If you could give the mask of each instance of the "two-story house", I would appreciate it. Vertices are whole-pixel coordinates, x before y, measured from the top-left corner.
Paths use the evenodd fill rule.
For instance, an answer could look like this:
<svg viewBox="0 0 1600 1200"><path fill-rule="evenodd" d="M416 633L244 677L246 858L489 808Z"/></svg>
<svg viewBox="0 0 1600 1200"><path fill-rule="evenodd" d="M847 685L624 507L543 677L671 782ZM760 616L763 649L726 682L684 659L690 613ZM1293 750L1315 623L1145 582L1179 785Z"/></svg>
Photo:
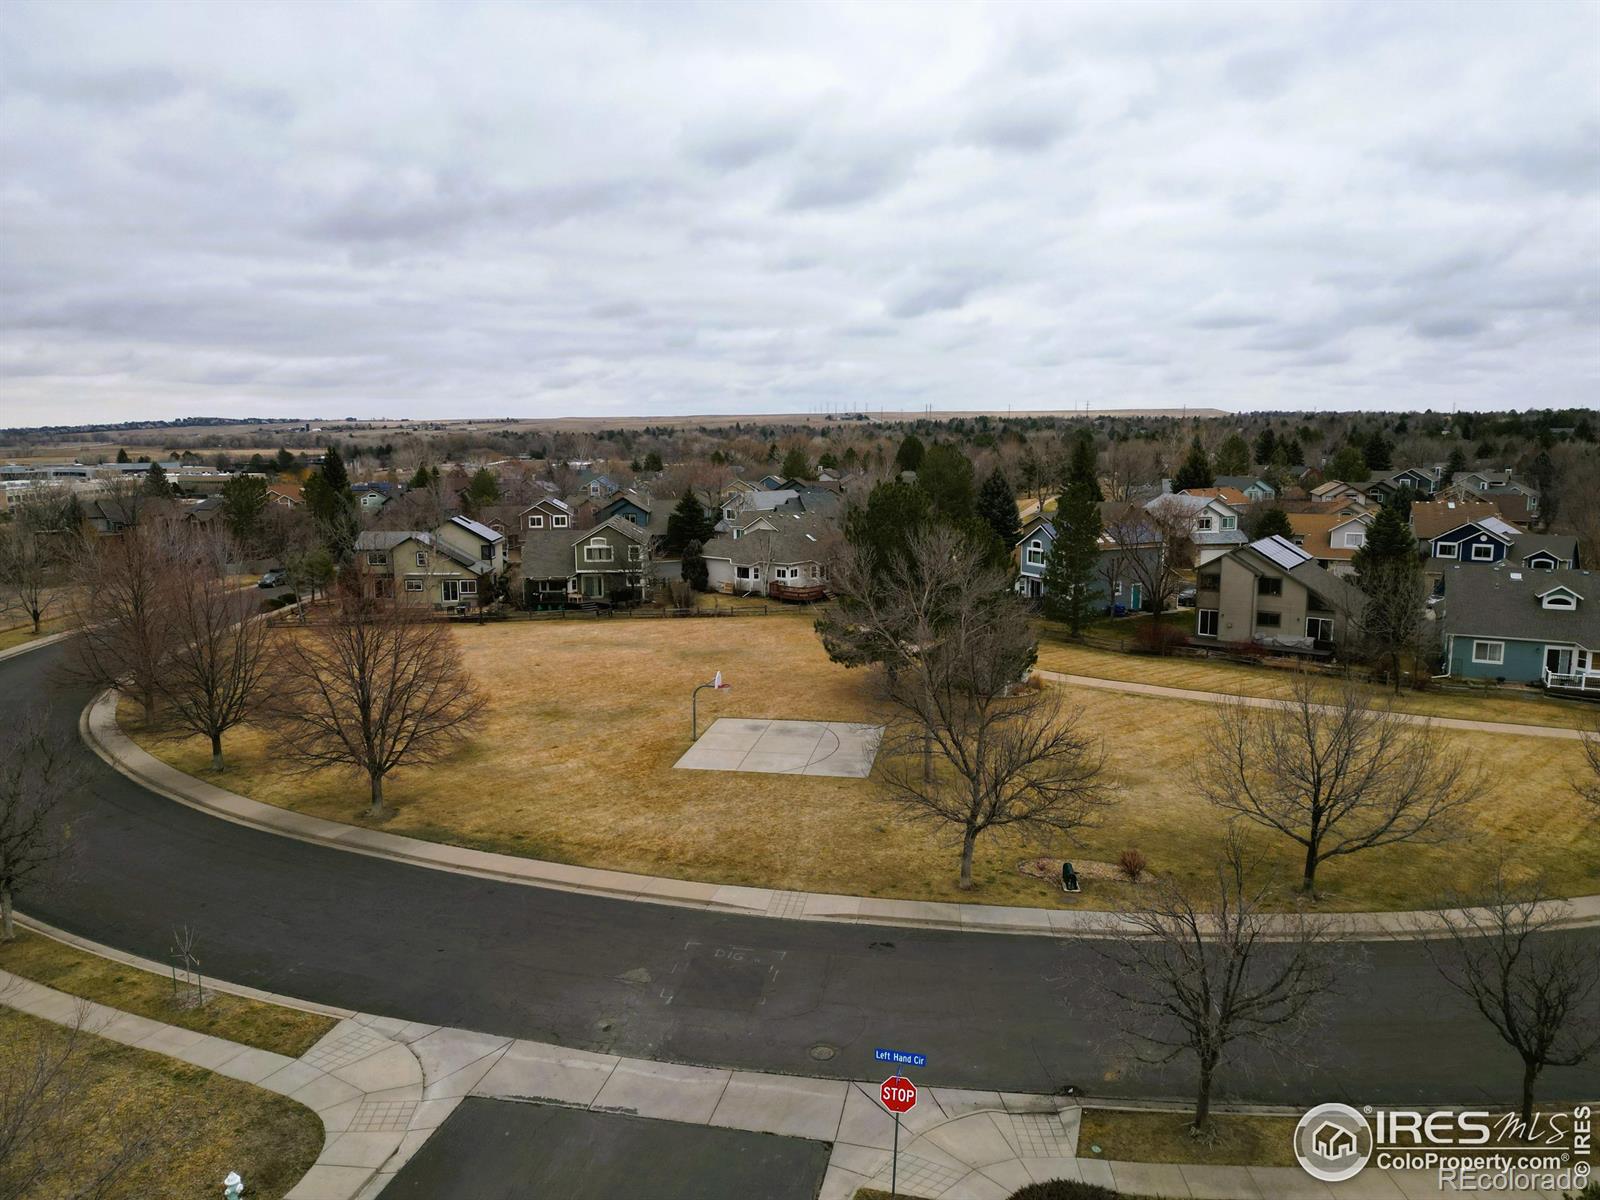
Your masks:
<svg viewBox="0 0 1600 1200"><path fill-rule="evenodd" d="M1367 531L1375 517L1366 509L1352 505L1320 506L1324 511L1293 511L1286 513L1293 534L1291 541L1312 556L1319 566L1337 575L1351 575L1354 571L1353 560L1356 553L1365 543Z"/></svg>
<svg viewBox="0 0 1600 1200"><path fill-rule="evenodd" d="M1478 469L1461 472L1454 477L1444 493L1459 499L1493 501L1504 518L1513 522L1528 523L1538 515L1540 499L1539 488L1508 469Z"/></svg>
<svg viewBox="0 0 1600 1200"><path fill-rule="evenodd" d="M1445 671L1453 678L1489 679L1542 685L1559 691L1600 692L1600 577L1583 570L1523 570L1506 563L1485 569L1456 566L1446 571L1444 598L1440 613Z"/></svg>
<svg viewBox="0 0 1600 1200"><path fill-rule="evenodd" d="M703 554L708 569L708 587L713 591L741 595L765 595L774 599L809 602L824 599L827 593L827 560L838 535L835 526L813 513L771 512L754 516L743 524L718 533L705 544Z"/></svg>
<svg viewBox="0 0 1600 1200"><path fill-rule="evenodd" d="M1300 654L1323 656L1335 654L1353 638L1362 607L1362 593L1350 582L1321 568L1309 553L1277 534L1235 549L1198 569L1195 637L1223 642L1253 643Z"/></svg>
<svg viewBox="0 0 1600 1200"><path fill-rule="evenodd" d="M614 517L587 529L548 529L524 532L520 568L523 602L530 608L560 607L568 603L640 600L648 589L652 564L649 550L651 534L623 517Z"/></svg>
<svg viewBox="0 0 1600 1200"><path fill-rule="evenodd" d="M1216 488L1228 488L1239 492L1248 503L1261 503L1268 502L1276 498L1276 489L1266 480L1253 476L1216 476L1213 481Z"/></svg>
<svg viewBox="0 0 1600 1200"><path fill-rule="evenodd" d="M464 610L477 604L493 568L489 562L436 538L432 532L367 530L358 535L355 545L355 563L365 595L388 599L401 599L442 609Z"/></svg>
<svg viewBox="0 0 1600 1200"><path fill-rule="evenodd" d="M1159 537L1152 528L1143 541L1128 532L1137 528L1131 521L1117 520L1112 523L1123 532L1125 542L1121 542L1107 529L1098 538L1098 562L1090 592L1093 605L1109 613L1143 611L1146 600L1141 576L1130 560L1137 555L1152 555L1159 551ZM1056 537L1053 517L1040 515L1026 523L1016 546L1018 570L1015 591L1029 600L1042 600L1047 593L1044 577L1046 565ZM1102 505L1103 511L1127 507L1114 501Z"/></svg>
<svg viewBox="0 0 1600 1200"><path fill-rule="evenodd" d="M1420 496L1431 496L1436 492L1441 471L1439 467L1429 466L1401 468L1376 475L1362 487L1368 496L1380 503L1386 502L1398 492L1408 489Z"/></svg>
<svg viewBox="0 0 1600 1200"><path fill-rule="evenodd" d="M1225 554L1231 549L1246 543L1248 538L1241 528L1242 505L1229 502L1219 495L1179 492L1155 497L1145 508L1181 506L1188 511L1196 565L1203 565Z"/></svg>

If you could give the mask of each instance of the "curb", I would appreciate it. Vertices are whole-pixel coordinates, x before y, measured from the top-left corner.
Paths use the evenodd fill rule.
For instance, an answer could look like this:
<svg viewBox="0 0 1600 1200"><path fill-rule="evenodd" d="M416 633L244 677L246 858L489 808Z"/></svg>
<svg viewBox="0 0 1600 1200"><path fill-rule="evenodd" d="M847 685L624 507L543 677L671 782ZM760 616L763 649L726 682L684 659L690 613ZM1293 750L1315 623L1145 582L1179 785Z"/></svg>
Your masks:
<svg viewBox="0 0 1600 1200"><path fill-rule="evenodd" d="M249 799L176 770L147 753L122 732L116 722L117 691L111 688L92 699L80 716L80 734L88 745L111 767L151 791L204 813L272 834L419 867L618 900L656 903L750 917L1056 938L1108 938L1128 935L1131 925L1118 913L869 898L679 880L549 862L430 842L318 818ZM1343 940L1414 940L1443 934L1446 928L1434 912L1331 913L1326 916ZM1600 926L1600 895L1569 898L1570 914L1555 924L1567 928Z"/></svg>
<svg viewBox="0 0 1600 1200"><path fill-rule="evenodd" d="M73 636L76 630L68 630L14 646L0 651L0 663L31 651L49 646Z"/></svg>

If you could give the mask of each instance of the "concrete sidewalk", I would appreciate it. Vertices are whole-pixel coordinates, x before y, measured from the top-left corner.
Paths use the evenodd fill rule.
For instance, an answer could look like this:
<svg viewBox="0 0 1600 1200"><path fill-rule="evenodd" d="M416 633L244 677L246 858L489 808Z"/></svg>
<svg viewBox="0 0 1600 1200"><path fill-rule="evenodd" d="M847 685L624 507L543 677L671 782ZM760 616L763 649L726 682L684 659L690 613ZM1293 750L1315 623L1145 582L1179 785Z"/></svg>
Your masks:
<svg viewBox="0 0 1600 1200"><path fill-rule="evenodd" d="M107 691L83 711L79 729L89 746L115 769L158 794L222 818L279 835L428 868L553 889L776 919L1068 938L1122 937L1130 929L1124 917L1113 912L883 899L698 882L562 864L447 845L318 818L249 799L179 771L147 753L123 733L116 723L116 693ZM1329 913L1343 938L1366 940L1410 939L1442 931L1443 923L1436 913ZM1573 898L1563 926L1600 926L1600 895Z"/></svg>

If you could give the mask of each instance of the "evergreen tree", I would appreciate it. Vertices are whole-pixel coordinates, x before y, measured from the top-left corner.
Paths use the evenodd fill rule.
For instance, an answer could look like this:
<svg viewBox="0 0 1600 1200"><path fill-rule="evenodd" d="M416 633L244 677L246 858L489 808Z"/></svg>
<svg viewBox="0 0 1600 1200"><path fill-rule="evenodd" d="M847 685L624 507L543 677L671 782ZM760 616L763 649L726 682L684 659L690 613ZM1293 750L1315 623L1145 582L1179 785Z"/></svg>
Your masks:
<svg viewBox="0 0 1600 1200"><path fill-rule="evenodd" d="M1366 466L1371 471L1383 472L1392 469L1392 447L1380 429L1374 429L1367 439L1363 447L1363 454Z"/></svg>
<svg viewBox="0 0 1600 1200"><path fill-rule="evenodd" d="M280 474L286 474L294 470L296 463L294 455L287 448L280 447L274 459L275 470Z"/></svg>
<svg viewBox="0 0 1600 1200"><path fill-rule="evenodd" d="M222 488L223 517L232 535L241 546L252 547L260 535L268 500L267 485L263 477L240 475L227 481Z"/></svg>
<svg viewBox="0 0 1600 1200"><path fill-rule="evenodd" d="M125 464L131 461L127 452L126 448L119 447L115 461L119 464Z"/></svg>
<svg viewBox="0 0 1600 1200"><path fill-rule="evenodd" d="M427 489L432 481L428 467L424 464L419 466L408 485L409 490Z"/></svg>
<svg viewBox="0 0 1600 1200"><path fill-rule="evenodd" d="M651 451L644 457L642 470L649 472L661 472L664 468L664 463L660 454L655 451Z"/></svg>
<svg viewBox="0 0 1600 1200"><path fill-rule="evenodd" d="M465 501L468 510L476 512L485 506L497 502L501 495L498 479L487 467L481 467L473 473L466 490Z"/></svg>
<svg viewBox="0 0 1600 1200"><path fill-rule="evenodd" d="M1043 607L1048 616L1068 624L1074 637L1080 633L1090 617L1093 603L1092 593L1099 561L1098 541L1102 528L1098 495L1084 482L1078 481L1071 484L1061 498L1053 523L1055 537L1045 563Z"/></svg>
<svg viewBox="0 0 1600 1200"><path fill-rule="evenodd" d="M1468 465L1465 454L1458 444L1452 450L1444 470L1441 486L1448 487L1454 480L1457 475L1465 472Z"/></svg>
<svg viewBox="0 0 1600 1200"><path fill-rule="evenodd" d="M1365 543L1354 555L1355 578L1364 598L1359 624L1368 655L1385 666L1396 693L1400 691L1402 662L1418 649L1425 609L1422 568L1414 534L1395 508L1383 507L1369 528Z"/></svg>
<svg viewBox="0 0 1600 1200"><path fill-rule="evenodd" d="M914 433L908 433L902 441L896 452L895 463L897 471L918 471L921 467L925 453L924 445Z"/></svg>
<svg viewBox="0 0 1600 1200"><path fill-rule="evenodd" d="M692 542L702 545L714 535L714 519L709 515L692 490L687 489L669 516L663 548L668 555L685 549Z"/></svg>
<svg viewBox="0 0 1600 1200"><path fill-rule="evenodd" d="M174 490L163 468L159 462L153 462L147 470L143 486L143 490L146 495L155 498L168 499L173 497Z"/></svg>
<svg viewBox="0 0 1600 1200"><path fill-rule="evenodd" d="M1221 475L1243 475L1249 472L1251 464L1251 452L1250 447L1241 434L1235 433L1224 440L1218 451L1215 463L1215 473Z"/></svg>
<svg viewBox="0 0 1600 1200"><path fill-rule="evenodd" d="M330 447L320 470L308 479L303 491L303 498L321 533L331 557L336 563L346 561L352 552L360 523L354 497L349 489L349 479L342 460L336 448Z"/></svg>
<svg viewBox="0 0 1600 1200"><path fill-rule="evenodd" d="M321 470L321 475L332 491L337 495L348 495L350 486L349 477L342 458L336 447L330 446L326 452Z"/></svg>
<svg viewBox="0 0 1600 1200"><path fill-rule="evenodd" d="M818 459L818 468L822 470L828 470L830 471L838 469L839 461L831 451L827 451Z"/></svg>
<svg viewBox="0 0 1600 1200"><path fill-rule="evenodd" d="M1272 506L1261 509L1254 523L1252 537L1257 540L1276 535L1289 540L1293 539L1293 529L1287 513L1281 507Z"/></svg>
<svg viewBox="0 0 1600 1200"><path fill-rule="evenodd" d="M1096 504L1104 499L1098 477L1098 459L1092 436L1083 430L1073 441L1063 481L1063 491L1074 486L1081 486L1091 491Z"/></svg>
<svg viewBox="0 0 1600 1200"><path fill-rule="evenodd" d="M1278 449L1278 440L1273 429L1269 426L1258 435L1254 447L1254 461L1263 466L1271 464L1275 461L1275 454Z"/></svg>
<svg viewBox="0 0 1600 1200"><path fill-rule="evenodd" d="M1002 469L997 465L984 481L977 498L977 510L979 515L1006 547L1015 547L1020 537L1020 524L1015 495Z"/></svg>
<svg viewBox="0 0 1600 1200"><path fill-rule="evenodd" d="M1214 476L1207 454L1199 439L1194 438L1186 458L1173 479L1173 491L1182 491L1195 488L1209 488L1213 486Z"/></svg>
<svg viewBox="0 0 1600 1200"><path fill-rule="evenodd" d="M1400 517L1402 521L1409 523L1412 505L1419 497L1417 491L1408 485L1396 489L1384 503L1384 507L1393 509Z"/></svg>
<svg viewBox="0 0 1600 1200"><path fill-rule="evenodd" d="M953 524L961 524L976 513L974 475L972 463L956 445L940 443L927 449L918 472L918 484L929 497L934 515Z"/></svg>
<svg viewBox="0 0 1600 1200"><path fill-rule="evenodd" d="M1352 444L1347 444L1335 455L1328 468L1329 478L1348 483L1364 483L1371 477L1362 448Z"/></svg>
<svg viewBox="0 0 1600 1200"><path fill-rule="evenodd" d="M1279 443L1279 448L1283 455L1284 465L1291 466L1304 464L1305 456L1298 436Z"/></svg>
<svg viewBox="0 0 1600 1200"><path fill-rule="evenodd" d="M783 458L779 473L786 479L810 479L810 463L803 448L796 446L787 451Z"/></svg>
<svg viewBox="0 0 1600 1200"><path fill-rule="evenodd" d="M709 570L703 554L703 544L697 539L691 539L682 549L680 571L682 579L690 585L694 590L702 592L707 591L709 586Z"/></svg>

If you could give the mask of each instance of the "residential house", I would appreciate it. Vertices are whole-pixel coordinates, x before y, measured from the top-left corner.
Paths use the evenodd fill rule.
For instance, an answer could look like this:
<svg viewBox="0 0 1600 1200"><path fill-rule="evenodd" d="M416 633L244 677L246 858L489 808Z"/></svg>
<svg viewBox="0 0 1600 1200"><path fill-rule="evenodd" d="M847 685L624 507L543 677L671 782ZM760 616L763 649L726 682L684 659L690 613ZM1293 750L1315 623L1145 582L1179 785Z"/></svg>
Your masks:
<svg viewBox="0 0 1600 1200"><path fill-rule="evenodd" d="M1362 595L1354 584L1320 567L1312 555L1283 537L1275 535L1236 548L1202 567L1197 574L1196 637L1227 643L1253 643L1296 653L1319 656L1331 655L1352 640L1362 607Z"/></svg>
<svg viewBox="0 0 1600 1200"><path fill-rule="evenodd" d="M566 501L554 496L546 496L519 510L516 521L520 530L531 533L549 530L564 530L576 527L572 508Z"/></svg>
<svg viewBox="0 0 1600 1200"><path fill-rule="evenodd" d="M710 590L736 595L764 595L774 599L811 602L827 597L827 559L835 533L832 525L815 516L796 513L767 513L738 528L717 534L703 546Z"/></svg>
<svg viewBox="0 0 1600 1200"><path fill-rule="evenodd" d="M491 574L498 576L505 572L507 565L507 540L504 533L494 530L473 519L458 515L441 524L433 533L436 540L487 565Z"/></svg>
<svg viewBox="0 0 1600 1200"><path fill-rule="evenodd" d="M494 570L494 563L426 531L390 531L368 530L359 534L355 544L355 564L361 576L364 594L380 598L398 598L449 610L463 610L476 605Z"/></svg>
<svg viewBox="0 0 1600 1200"><path fill-rule="evenodd" d="M1213 482L1216 487L1238 491L1248 502L1255 503L1269 502L1277 497L1276 489L1266 480L1252 476L1216 476Z"/></svg>
<svg viewBox="0 0 1600 1200"><path fill-rule="evenodd" d="M621 517L611 517L582 532L572 540L574 591L583 601L614 600L638 597L646 587L651 534L636 524Z"/></svg>
<svg viewBox="0 0 1600 1200"><path fill-rule="evenodd" d="M375 514L400 493L397 485L384 482L367 482L352 485L350 490L356 499L357 505L363 514Z"/></svg>
<svg viewBox="0 0 1600 1200"><path fill-rule="evenodd" d="M1360 487L1337 480L1328 480L1310 489L1310 495L1312 499L1322 503L1332 503L1355 499L1365 499L1365 493Z"/></svg>
<svg viewBox="0 0 1600 1200"><path fill-rule="evenodd" d="M1143 582L1130 560L1133 556L1154 553L1158 543L1153 530L1148 539L1122 544L1108 531L1103 531L1098 541L1099 556L1094 581L1090 586L1090 596L1095 607L1110 613L1143 611L1146 601ZM1016 547L1019 568L1014 590L1030 600L1041 600L1047 593L1044 580L1045 568L1056 537L1053 518L1041 515L1033 518L1025 525ZM1117 502L1102 504L1103 511L1114 507L1126 507Z"/></svg>
<svg viewBox="0 0 1600 1200"><path fill-rule="evenodd" d="M1432 496L1437 489L1442 468L1431 466L1403 468L1382 473L1375 476L1362 487L1366 494L1382 504L1398 492L1408 489L1421 496Z"/></svg>
<svg viewBox="0 0 1600 1200"><path fill-rule="evenodd" d="M1191 539L1194 545L1196 565L1202 565L1224 555L1233 547L1245 544L1249 540L1240 527L1242 503L1231 503L1219 496L1179 492L1156 497L1144 506L1148 510L1157 505L1177 504L1187 509L1191 523Z"/></svg>
<svg viewBox="0 0 1600 1200"><path fill-rule="evenodd" d="M303 504L302 486L298 483L282 482L269 483L267 488L268 496L268 503L291 508L298 507Z"/></svg>
<svg viewBox="0 0 1600 1200"><path fill-rule="evenodd" d="M1458 473L1443 494L1462 500L1486 500L1494 502L1504 518L1515 523L1525 524L1531 522L1539 513L1540 491L1535 485L1517 476L1509 469L1499 470L1477 470Z"/></svg>
<svg viewBox="0 0 1600 1200"><path fill-rule="evenodd" d="M1325 506L1323 511L1299 511L1286 513L1293 535L1291 540L1314 559L1323 569L1339 575L1350 575L1354 573L1353 561L1356 551L1365 544L1367 530L1375 517L1366 509L1353 505Z"/></svg>
<svg viewBox="0 0 1600 1200"><path fill-rule="evenodd" d="M842 480L822 478L812 480L792 479L785 480L777 491L790 490L796 492L803 511L817 514L830 519L837 519L842 512L844 496Z"/></svg>
<svg viewBox="0 0 1600 1200"><path fill-rule="evenodd" d="M722 520L731 524L739 521L743 515L750 513L780 511L798 512L805 511L799 493L791 489L784 489L745 493L734 493L724 499L721 510Z"/></svg>
<svg viewBox="0 0 1600 1200"><path fill-rule="evenodd" d="M616 515L641 526L648 526L654 505L650 496L630 489L621 489L612 494L595 508L595 518L597 523Z"/></svg>
<svg viewBox="0 0 1600 1200"><path fill-rule="evenodd" d="M602 500L609 497L621 489L620 485L606 473L590 471L581 475L579 482L580 489L593 499Z"/></svg>
<svg viewBox="0 0 1600 1200"><path fill-rule="evenodd" d="M1503 562L1491 568L1479 569L1457 565L1446 570L1444 599L1440 611L1444 671L1453 678L1488 679L1543 685L1554 690L1600 693L1600 577L1583 570L1527 571Z"/></svg>

